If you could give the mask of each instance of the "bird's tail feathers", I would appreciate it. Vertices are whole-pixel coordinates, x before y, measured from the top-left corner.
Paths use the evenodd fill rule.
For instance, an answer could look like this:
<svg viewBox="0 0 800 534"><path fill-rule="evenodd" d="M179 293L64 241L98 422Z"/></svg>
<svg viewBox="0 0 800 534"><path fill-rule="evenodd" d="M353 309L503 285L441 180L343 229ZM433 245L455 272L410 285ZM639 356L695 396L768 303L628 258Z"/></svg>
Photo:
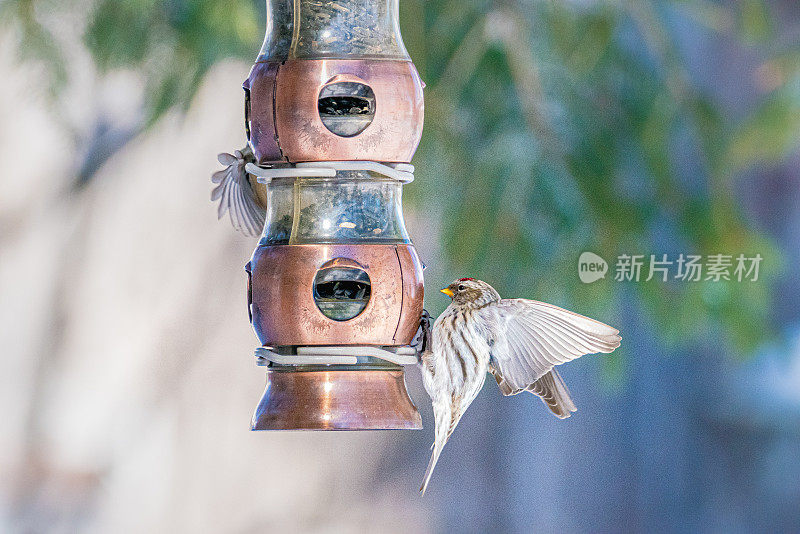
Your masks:
<svg viewBox="0 0 800 534"><path fill-rule="evenodd" d="M562 419L570 417L571 413L578 410L571 398L569 390L557 370L554 368L525 389L540 397L542 400L555 415Z"/></svg>
<svg viewBox="0 0 800 534"><path fill-rule="evenodd" d="M434 402L435 432L435 437L431 457L428 464L420 490L421 494L424 495L440 455L451 433L450 424L452 420L452 412L449 405Z"/></svg>
<svg viewBox="0 0 800 534"><path fill-rule="evenodd" d="M425 473L423 482L420 488L420 493L424 496L426 490L439 457L444 445L439 446L438 443L435 443L433 449L431 457Z"/></svg>

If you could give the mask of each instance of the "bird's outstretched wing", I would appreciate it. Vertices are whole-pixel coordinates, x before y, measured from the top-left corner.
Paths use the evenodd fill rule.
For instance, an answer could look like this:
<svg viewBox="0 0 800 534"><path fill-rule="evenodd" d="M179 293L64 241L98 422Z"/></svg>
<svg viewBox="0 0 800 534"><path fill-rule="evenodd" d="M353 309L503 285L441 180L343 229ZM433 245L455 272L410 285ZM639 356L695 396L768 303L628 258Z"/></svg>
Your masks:
<svg viewBox="0 0 800 534"><path fill-rule="evenodd" d="M222 153L218 155L219 162L227 168L212 174L212 182L218 185L212 190L211 197L212 201L219 201L218 216L221 219L227 210L229 214L231 222L235 229L249 236L257 236L261 233L265 220L265 211L259 204L249 181L245 166L249 162L254 162L253 154L249 147L245 147L242 151L236 150L234 154Z"/></svg>
<svg viewBox="0 0 800 534"><path fill-rule="evenodd" d="M540 396L559 417L567 417L574 408L567 389L554 367L587 354L612 352L619 346L621 339L618 330L603 323L547 303L523 299L503 299L495 306L487 306L479 311L488 328L492 347L489 367L504 395L513 395L526 390Z"/></svg>

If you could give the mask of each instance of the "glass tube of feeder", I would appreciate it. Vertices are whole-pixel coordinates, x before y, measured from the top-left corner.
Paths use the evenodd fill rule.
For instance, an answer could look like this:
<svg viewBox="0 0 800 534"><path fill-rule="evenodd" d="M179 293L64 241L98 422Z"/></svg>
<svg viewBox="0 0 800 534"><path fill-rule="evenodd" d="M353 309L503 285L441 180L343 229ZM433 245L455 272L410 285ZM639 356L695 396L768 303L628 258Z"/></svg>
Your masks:
<svg viewBox="0 0 800 534"><path fill-rule="evenodd" d="M259 56L259 61L280 61L292 59L409 59L399 30L399 0L267 0L267 31Z"/></svg>

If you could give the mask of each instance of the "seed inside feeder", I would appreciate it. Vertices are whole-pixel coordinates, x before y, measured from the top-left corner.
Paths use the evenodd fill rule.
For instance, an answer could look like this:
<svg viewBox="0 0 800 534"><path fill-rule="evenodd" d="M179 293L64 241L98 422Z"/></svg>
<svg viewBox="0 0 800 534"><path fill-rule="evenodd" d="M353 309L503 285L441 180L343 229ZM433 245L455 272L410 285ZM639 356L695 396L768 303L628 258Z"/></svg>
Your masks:
<svg viewBox="0 0 800 534"><path fill-rule="evenodd" d="M267 189L268 208L265 227L260 241L261 245L319 243L410 243L403 221L401 203L402 187L401 183L367 171L338 171L336 178L281 178L272 180Z"/></svg>
<svg viewBox="0 0 800 534"><path fill-rule="evenodd" d="M321 120L328 130L337 135L344 137L351 137L357 135L366 129L371 123L375 114L375 94L369 86L354 82L339 82L327 85L321 89L318 101L318 110Z"/></svg>
<svg viewBox="0 0 800 534"><path fill-rule="evenodd" d="M396 17L398 7L397 0L294 0L296 8L297 22L290 57L306 59L329 58L362 58L407 59L408 55L403 44Z"/></svg>
<svg viewBox="0 0 800 534"><path fill-rule="evenodd" d="M358 316L366 307L371 295L371 280L365 271L351 261L337 258L327 263L316 273L314 284L314 300L321 312L327 317L336 321L346 321Z"/></svg>

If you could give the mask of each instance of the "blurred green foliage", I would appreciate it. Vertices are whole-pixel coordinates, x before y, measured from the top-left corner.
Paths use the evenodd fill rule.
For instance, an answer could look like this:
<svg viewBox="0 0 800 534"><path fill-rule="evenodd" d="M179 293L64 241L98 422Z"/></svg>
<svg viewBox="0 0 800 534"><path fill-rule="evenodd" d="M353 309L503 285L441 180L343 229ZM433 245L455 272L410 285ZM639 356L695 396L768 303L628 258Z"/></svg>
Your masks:
<svg viewBox="0 0 800 534"><path fill-rule="evenodd" d="M707 335L726 340L734 354L747 354L774 332L770 320L771 284L780 270L780 250L743 215L735 194L737 177L751 167L779 162L797 148L800 131L800 50L774 39L775 15L760 0L720 3L707 0L614 2L445 0L401 0L401 23L406 44L426 83L426 129L415 160L418 180L406 190L409 200L442 218L447 265L432 269L436 277L477 276L493 283L503 294L548 300L615 324L624 299L635 298L658 334L677 346ZM153 120L173 106L186 107L205 72L225 56L253 60L263 36L264 5L250 0L100 0L92 5L84 39L100 69L136 68L147 78L149 117ZM613 282L613 259L623 254L760 254L764 257L759 282ZM729 110L692 78L690 58L706 51L681 45L681 33L689 30L763 57L761 67L742 83L752 86L757 100L744 117ZM2 11L17 22L24 39L22 49L58 64L57 52L36 16L38 1L6 0ZM607 279L587 286L578 281L577 258L585 250L595 251L610 263ZM620 360L610 358L610 367L620 369Z"/></svg>

